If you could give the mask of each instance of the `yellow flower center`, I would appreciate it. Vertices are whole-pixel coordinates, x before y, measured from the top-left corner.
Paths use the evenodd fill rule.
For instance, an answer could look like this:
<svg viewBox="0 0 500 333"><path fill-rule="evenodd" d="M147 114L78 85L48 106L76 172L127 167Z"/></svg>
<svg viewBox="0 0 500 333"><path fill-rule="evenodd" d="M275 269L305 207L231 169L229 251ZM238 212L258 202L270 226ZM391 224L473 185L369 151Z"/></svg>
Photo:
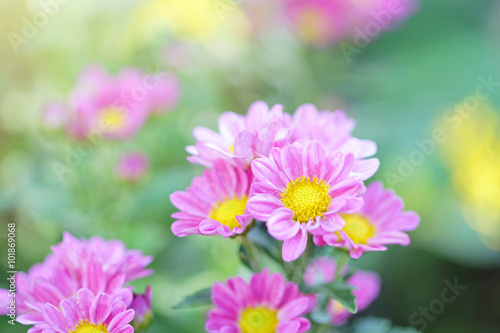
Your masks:
<svg viewBox="0 0 500 333"><path fill-rule="evenodd" d="M374 236L376 232L375 226L365 217L361 215L357 214L340 214L342 218L347 222L343 230L355 244L366 244L368 239Z"/></svg>
<svg viewBox="0 0 500 333"><path fill-rule="evenodd" d="M298 23L300 37L307 42L312 42L317 41L321 39L322 30L322 26L321 22L325 21L324 20L324 14L318 9L314 8L304 9L300 15Z"/></svg>
<svg viewBox="0 0 500 333"><path fill-rule="evenodd" d="M234 151L235 147L234 149L234 143L230 145L232 146L229 147L229 149L232 153L234 156L235 149Z"/></svg>
<svg viewBox="0 0 500 333"><path fill-rule="evenodd" d="M335 300L331 300L331 308L334 314L339 314L345 311L346 309L341 303Z"/></svg>
<svg viewBox="0 0 500 333"><path fill-rule="evenodd" d="M323 213L327 211L332 199L328 192L331 187L322 180L318 180L315 176L311 181L309 177L302 176L287 184L285 191L281 195L281 200L287 208L291 209L294 213L294 220L301 223L307 223L310 219L314 219L318 216L323 217Z"/></svg>
<svg viewBox="0 0 500 333"><path fill-rule="evenodd" d="M76 326L74 331L70 331L70 333L108 333L107 326L106 324L101 324L97 325L91 324L87 320L83 320Z"/></svg>
<svg viewBox="0 0 500 333"><path fill-rule="evenodd" d="M222 202L217 203L212 209L209 217L214 220L218 221L222 224L227 226L233 229L236 227L241 227L241 226L235 217L243 214L245 210L247 202L247 196L244 196L242 199L236 198Z"/></svg>
<svg viewBox="0 0 500 333"><path fill-rule="evenodd" d="M275 333L278 323L277 314L277 310L271 310L266 307L263 306L259 307L254 308L248 307L241 313L241 318L239 324L242 333Z"/></svg>
<svg viewBox="0 0 500 333"><path fill-rule="evenodd" d="M110 107L103 109L100 113L100 125L106 130L113 130L122 127L125 123L127 116L126 111L122 108L112 106L114 107Z"/></svg>

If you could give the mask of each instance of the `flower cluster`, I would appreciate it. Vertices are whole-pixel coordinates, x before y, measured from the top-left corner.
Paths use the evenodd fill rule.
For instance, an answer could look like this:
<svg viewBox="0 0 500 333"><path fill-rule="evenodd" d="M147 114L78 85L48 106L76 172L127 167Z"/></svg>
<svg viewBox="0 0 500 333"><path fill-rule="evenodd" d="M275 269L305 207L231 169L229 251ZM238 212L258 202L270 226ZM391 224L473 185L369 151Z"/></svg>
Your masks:
<svg viewBox="0 0 500 333"><path fill-rule="evenodd" d="M150 275L153 270L145 268L154 260L151 256L146 256L137 250L127 250L121 241L113 240L107 241L99 237L93 237L89 239L78 239L66 232L61 243L52 247L52 251L43 262L32 266L27 273L21 272L16 275L16 306L17 322L26 325L34 325L29 329L29 333L54 332L74 332L78 333L89 332L104 332L111 333L134 332L130 323L134 318L134 295L130 286L125 286L129 282ZM0 290L0 303L9 302L9 295Z"/></svg>
<svg viewBox="0 0 500 333"><path fill-rule="evenodd" d="M245 116L228 111L219 117L219 133L203 127L194 128L196 144L187 148L189 161L206 167L201 177L194 178L188 190L175 192L171 196L172 204L180 210L171 216L176 220L171 227L174 234L180 237L191 235L217 235L242 238L242 256L258 262L258 243L252 244L251 229L265 223L265 229L276 244L282 243L281 258L271 256L291 280L313 257L304 275L305 284L314 287L318 276L322 276L319 283L327 285L339 281L352 287L356 301L347 308L348 300L330 299L327 309L332 326L344 324L352 311L364 309L378 296L381 280L374 272L358 271L348 275L348 266L343 263L339 266L332 257L314 257L321 247L329 247L333 251L355 259L359 258L366 252L387 250L387 244L409 245L410 239L406 232L416 229L420 217L413 211L404 211L404 201L392 191L384 188L381 182L366 183L379 168L379 160L373 157L377 149L375 142L358 139L352 135L356 123L342 110L333 111L321 110L310 104L301 105L293 114L285 113L281 104L269 108L264 102L254 102ZM303 316L313 309L314 294L321 293L312 288L312 295L306 296L298 291L296 283L285 283L285 277L279 273L269 274L267 269L261 272L258 264L248 263L255 272L248 286L240 277L228 280L226 284L216 283L212 289L212 300L217 308L210 312L207 328L209 332L301 332L309 330L310 322ZM290 262L295 262L290 272Z"/></svg>
<svg viewBox="0 0 500 333"><path fill-rule="evenodd" d="M363 252L385 250L388 244L409 245L409 237L403 232L415 229L420 221L415 213L403 210L403 201L390 190L384 190L380 183L373 183L367 188L363 183L375 173L379 165L378 159L371 157L377 150L374 142L353 137L351 133L355 126L355 121L347 117L344 111L318 111L312 104L301 105L293 115L285 114L280 104L270 108L263 102L255 102L250 108L247 115L240 115L230 112L223 113L219 120L219 133L202 127L195 128L196 145L187 147L187 151L193 154L188 160L207 167L202 176L195 178L188 190L175 192L171 196L171 201L180 211L173 214L176 221L172 226L173 233L180 237L194 234L232 236L243 233L253 218L265 222L270 235L283 243L283 260L288 261L296 260L304 251L310 237L318 247L327 245L349 249L353 258L359 258Z"/></svg>
<svg viewBox="0 0 500 333"><path fill-rule="evenodd" d="M114 77L109 74L104 67L96 66L90 66L83 71L71 93L67 106L56 103L50 104L45 110L44 119L49 127L58 127L55 125L65 125L69 135L76 139L84 139L94 135L103 136L108 139L121 140L133 136L142 126L151 114L171 110L177 103L180 93L180 87L178 81L173 75L164 73L149 74L135 68L124 69Z"/></svg>

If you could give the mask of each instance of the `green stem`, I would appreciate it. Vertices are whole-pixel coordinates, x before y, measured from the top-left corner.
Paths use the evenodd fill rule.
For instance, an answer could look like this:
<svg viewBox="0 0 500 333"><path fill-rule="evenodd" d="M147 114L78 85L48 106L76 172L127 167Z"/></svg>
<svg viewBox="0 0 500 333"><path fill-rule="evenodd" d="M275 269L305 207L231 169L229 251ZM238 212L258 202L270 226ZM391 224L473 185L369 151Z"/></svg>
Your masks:
<svg viewBox="0 0 500 333"><path fill-rule="evenodd" d="M322 324L318 327L317 332L318 333L327 333L331 332L331 326L328 324Z"/></svg>
<svg viewBox="0 0 500 333"><path fill-rule="evenodd" d="M242 239L242 244L248 256L249 262L251 269L255 272L260 272L261 268L258 260L257 249L254 244L250 239L250 237L246 234L241 236L241 241Z"/></svg>
<svg viewBox="0 0 500 333"><path fill-rule="evenodd" d="M309 235L308 243L307 244L306 248L301 256L295 263L292 270L291 277L292 281L293 281L300 285L303 279L303 276L309 262L309 258L311 257L313 249L313 244L311 235Z"/></svg>

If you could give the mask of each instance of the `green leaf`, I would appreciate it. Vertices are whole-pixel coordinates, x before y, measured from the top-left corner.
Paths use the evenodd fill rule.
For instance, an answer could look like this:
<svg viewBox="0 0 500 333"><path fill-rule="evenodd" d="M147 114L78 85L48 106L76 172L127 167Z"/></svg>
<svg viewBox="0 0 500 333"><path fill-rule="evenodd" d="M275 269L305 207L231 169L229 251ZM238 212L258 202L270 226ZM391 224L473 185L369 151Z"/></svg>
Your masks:
<svg viewBox="0 0 500 333"><path fill-rule="evenodd" d="M195 293L188 296L183 300L174 306L173 309L181 309L208 305L212 304L211 297L211 288L206 288L195 292Z"/></svg>
<svg viewBox="0 0 500 333"><path fill-rule="evenodd" d="M392 325L391 321L387 319L383 318L369 317L364 317L366 318L357 319L353 324L351 333L362 333L366 332L377 333L387 333L390 329Z"/></svg>
<svg viewBox="0 0 500 333"><path fill-rule="evenodd" d="M392 327L392 324L390 320L384 318L370 317L364 317L366 318L357 319L353 324L352 329L349 333L364 333L368 332L373 333L419 333L415 328L411 327Z"/></svg>
<svg viewBox="0 0 500 333"><path fill-rule="evenodd" d="M252 267L250 261L251 260L247 251L243 245L240 245L239 250L239 256L240 260L245 266L251 270L252 270Z"/></svg>
<svg viewBox="0 0 500 333"><path fill-rule="evenodd" d="M408 327L394 327L387 333L421 333L415 329L416 328Z"/></svg>
<svg viewBox="0 0 500 333"><path fill-rule="evenodd" d="M354 287L347 284L343 280L338 280L331 283L325 284L320 284L312 286L308 286L304 287L306 293L318 293L326 295L330 298L335 300L342 304L346 309L352 313L357 313L356 297L353 295L352 291Z"/></svg>

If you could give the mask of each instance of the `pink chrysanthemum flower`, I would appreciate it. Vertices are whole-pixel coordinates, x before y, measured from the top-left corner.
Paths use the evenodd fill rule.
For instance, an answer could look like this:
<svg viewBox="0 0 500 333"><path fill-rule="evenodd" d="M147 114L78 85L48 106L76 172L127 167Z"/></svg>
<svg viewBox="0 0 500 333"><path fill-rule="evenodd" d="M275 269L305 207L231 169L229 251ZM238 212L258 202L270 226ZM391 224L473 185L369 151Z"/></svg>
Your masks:
<svg viewBox="0 0 500 333"><path fill-rule="evenodd" d="M74 271L81 270L82 265L94 259L102 267L102 271L109 277L115 276L117 274L124 274L126 282L142 278L153 273L152 269L145 268L153 261L153 257L144 255L141 250L128 250L123 242L118 240L106 240L98 236L94 236L89 239L78 239L66 231L63 235L63 240L60 244L51 247L53 252L70 270Z"/></svg>
<svg viewBox="0 0 500 333"><path fill-rule="evenodd" d="M353 293L356 298L356 303L359 312L365 309L378 297L380 290L381 280L378 274L369 271L357 270L346 280L347 284L355 287ZM319 257L312 260L306 270L304 276L304 280L307 285L322 284L333 282L338 268L335 259L328 257ZM329 302L327 310L331 316L331 324L335 326L340 326L345 324L347 320L352 314L340 303L333 299ZM345 276L349 267L344 267L340 275Z"/></svg>
<svg viewBox="0 0 500 333"><path fill-rule="evenodd" d="M121 158L117 164L116 169L117 176L121 179L127 181L136 181L140 179L148 172L149 168L149 161L148 156L141 152L132 152L126 154Z"/></svg>
<svg viewBox="0 0 500 333"><path fill-rule="evenodd" d="M189 146L185 149L194 156L188 157L188 160L193 163L203 165L208 167L212 166L214 161L221 159L228 160L233 164L246 169L254 159L261 155L266 156L272 147L281 145L287 137L288 133L287 124L289 117L283 114L283 109L281 105L276 105L270 109L266 103L259 101L252 104L249 109L247 115L241 115L231 112L225 112L219 118L219 133L213 131L204 127L195 127L193 134L197 141L196 146Z"/></svg>
<svg viewBox="0 0 500 333"><path fill-rule="evenodd" d="M248 210L255 218L267 222L268 231L275 239L284 241L282 252L283 259L288 262L297 259L306 248L309 232L315 233L321 230L332 233L340 229L342 221L338 215L340 213L352 213L358 210L362 204L362 199L357 196L363 187L363 183L357 179L349 177L354 159L352 154L345 155L340 152L327 153L323 145L317 141L310 141L304 146L299 143L285 146L283 149L275 148L271 150L269 158L260 158L255 160L252 165L252 170L256 180L252 186L250 198L248 202Z"/></svg>
<svg viewBox="0 0 500 333"><path fill-rule="evenodd" d="M125 139L134 135L142 126L151 112L164 108L170 108L176 103L178 96L178 87L176 82L171 76L151 75L145 73L138 69L133 68L125 69L113 77L103 68L98 66L94 66L85 69L81 75L77 84L72 93L70 101L70 116L67 126L68 133L76 139L82 139L92 136L104 136L109 139Z"/></svg>
<svg viewBox="0 0 500 333"><path fill-rule="evenodd" d="M44 305L43 310L43 322L37 324L27 332L32 333L134 333L133 327L129 324L134 317L134 310L130 309L126 310L126 304L119 298L103 293L95 295L89 290L84 288L78 291L75 296L63 300L56 306L49 304Z"/></svg>
<svg viewBox="0 0 500 333"><path fill-rule="evenodd" d="M246 227L252 220L252 216L246 212L247 203L250 186L252 180L251 173L240 168L232 166L223 160L215 161L212 169L206 169L201 177L196 177L186 191L177 191L170 196L172 204L180 210L171 216L176 220L171 227L173 233L179 237L196 234L209 235L219 234L225 237L229 237L243 232Z"/></svg>
<svg viewBox="0 0 500 333"><path fill-rule="evenodd" d="M89 240L75 238L69 233L65 233L63 242L52 248L54 253L47 256L43 263L33 265L27 273L22 272L16 273L16 303L17 321L25 325L34 325L43 321L42 314L42 309L45 304L51 304L57 307L61 301L75 295L80 288L87 288L96 294L102 292L118 297L127 305L131 304L133 295L130 287L124 287L125 283L151 274L152 270L144 268L153 260L151 256L145 256L138 250L126 250L122 242L114 240L106 241L98 237L94 237Z"/></svg>
<svg viewBox="0 0 500 333"><path fill-rule="evenodd" d="M341 214L342 225L341 230L333 232L324 232L314 236L314 243L319 246L329 245L349 249L351 257L357 259L365 252L370 251L383 251L387 250L386 245L398 244L405 246L409 245L410 241L409 236L404 232L413 230L418 226L420 219L418 215L412 211L403 211L404 207L404 201L391 190L384 190L383 186L381 182L374 182L368 186L367 191L362 195L364 203L360 210L356 212Z"/></svg>
<svg viewBox="0 0 500 333"><path fill-rule="evenodd" d="M225 283L215 283L212 288L212 300L217 308L210 311L208 320L206 324L206 331L213 333L225 332L238 333L275 333L299 333L308 331L311 326L309 320L301 316L308 313L314 305L314 297L301 294L297 285L292 282L286 282L284 277L278 273L269 274L269 270L265 269L260 273L253 274L249 284L239 277L232 278Z"/></svg>
<svg viewBox="0 0 500 333"><path fill-rule="evenodd" d="M292 118L291 127L291 141L304 140L316 140L322 143L328 151L335 151L339 150L345 154L350 153L354 154L355 160L351 172L356 176L363 180L370 178L378 169L380 163L377 158L367 158L374 155L377 150L376 144L370 140L361 140L352 136L351 133L355 127L356 123L354 119L347 117L345 111L341 110L337 110L333 112L326 110L319 111L313 104L305 104L298 107Z"/></svg>
<svg viewBox="0 0 500 333"><path fill-rule="evenodd" d="M20 272L16 274L16 312L17 316L16 320L20 323L26 325L34 325L43 321L42 312L43 306L46 304L58 305L62 299L66 299L74 295L80 288L85 287L90 289L95 292L105 292L121 298L128 304L132 301L132 293L131 288L123 287L124 281L124 275L117 275L111 279L104 275L99 265L93 262L87 267L82 267L82 270L71 271L57 258L50 254L43 263L32 266L28 273Z"/></svg>

